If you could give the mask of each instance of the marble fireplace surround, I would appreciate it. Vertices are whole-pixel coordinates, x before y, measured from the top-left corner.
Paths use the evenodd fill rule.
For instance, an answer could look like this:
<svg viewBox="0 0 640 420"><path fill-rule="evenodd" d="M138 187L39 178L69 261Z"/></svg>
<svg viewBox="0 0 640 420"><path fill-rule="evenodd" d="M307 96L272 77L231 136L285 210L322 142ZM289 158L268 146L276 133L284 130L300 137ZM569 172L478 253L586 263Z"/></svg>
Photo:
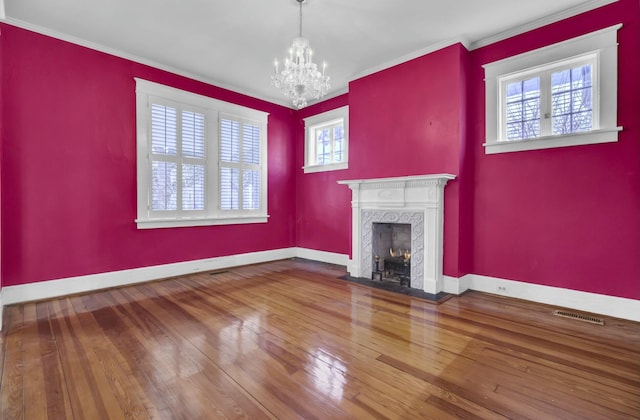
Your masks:
<svg viewBox="0 0 640 420"><path fill-rule="evenodd" d="M339 184L346 185L352 190L352 257L348 270L351 276L356 277L371 278L373 264L372 247L372 237L373 223L405 223L411 225L411 287L436 295L443 290L443 246L444 188L447 182L456 176L449 174L431 174L426 175L386 178L338 181Z"/></svg>

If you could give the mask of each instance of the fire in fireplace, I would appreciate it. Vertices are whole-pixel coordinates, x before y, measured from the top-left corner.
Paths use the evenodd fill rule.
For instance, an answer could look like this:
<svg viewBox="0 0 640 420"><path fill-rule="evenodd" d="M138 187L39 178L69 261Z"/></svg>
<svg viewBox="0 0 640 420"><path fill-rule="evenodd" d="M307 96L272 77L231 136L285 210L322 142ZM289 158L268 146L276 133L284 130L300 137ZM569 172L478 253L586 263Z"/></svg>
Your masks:
<svg viewBox="0 0 640 420"><path fill-rule="evenodd" d="M407 223L373 223L372 230L372 255L374 260L372 263L372 280L377 276L380 280L397 281L410 287L411 273L411 225Z"/></svg>

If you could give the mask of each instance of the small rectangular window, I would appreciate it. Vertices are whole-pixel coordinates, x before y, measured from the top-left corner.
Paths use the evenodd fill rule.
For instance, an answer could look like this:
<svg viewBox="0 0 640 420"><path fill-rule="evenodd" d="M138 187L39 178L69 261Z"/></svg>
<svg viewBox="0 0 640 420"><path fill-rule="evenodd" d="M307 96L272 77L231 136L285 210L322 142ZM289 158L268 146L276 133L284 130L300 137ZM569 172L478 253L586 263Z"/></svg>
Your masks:
<svg viewBox="0 0 640 420"><path fill-rule="evenodd" d="M486 101L486 138L485 149L487 154L618 141L617 132L623 128L617 126L617 43L616 34L621 25L611 27L556 44L485 65Z"/></svg>
<svg viewBox="0 0 640 420"><path fill-rule="evenodd" d="M305 123L305 165L303 169L305 173L343 169L348 168L348 107L344 107L313 116L304 119Z"/></svg>

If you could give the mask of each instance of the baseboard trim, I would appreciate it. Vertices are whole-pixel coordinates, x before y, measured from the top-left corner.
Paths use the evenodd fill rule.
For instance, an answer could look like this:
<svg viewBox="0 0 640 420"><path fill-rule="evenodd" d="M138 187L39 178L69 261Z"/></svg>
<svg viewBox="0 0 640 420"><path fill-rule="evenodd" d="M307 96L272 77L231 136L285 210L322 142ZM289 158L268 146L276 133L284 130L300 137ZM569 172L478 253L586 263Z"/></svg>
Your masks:
<svg viewBox="0 0 640 420"><path fill-rule="evenodd" d="M470 280L468 275L459 278L443 275L443 292L452 294L459 295L463 293L469 289Z"/></svg>
<svg viewBox="0 0 640 420"><path fill-rule="evenodd" d="M640 322L640 300L631 299L561 288L472 274L463 277L468 277L469 289L546 304L624 319Z"/></svg>
<svg viewBox="0 0 640 420"><path fill-rule="evenodd" d="M297 257L344 266L348 269L352 263L348 255L297 247L287 248L249 253L117 271L45 281L21 285L3 287L0 291L0 331L2 327L3 306L31 301L40 300L122 286L204 271L220 269ZM529 283L473 274L468 274L461 277L443 276L443 292L459 295L468 290L473 290L522 299L551 305L640 322L640 300L636 300Z"/></svg>
<svg viewBox="0 0 640 420"><path fill-rule="evenodd" d="M308 259L347 267L349 263L349 259L348 255L329 252L305 248L298 247L296 250L296 256L300 258Z"/></svg>
<svg viewBox="0 0 640 420"><path fill-rule="evenodd" d="M137 283L198 272L272 261L297 257L297 248L284 248L282 249L263 251L197 260L102 273L52 280L20 285L3 287L0 292L2 304L7 305L46 299L109 288L129 285Z"/></svg>

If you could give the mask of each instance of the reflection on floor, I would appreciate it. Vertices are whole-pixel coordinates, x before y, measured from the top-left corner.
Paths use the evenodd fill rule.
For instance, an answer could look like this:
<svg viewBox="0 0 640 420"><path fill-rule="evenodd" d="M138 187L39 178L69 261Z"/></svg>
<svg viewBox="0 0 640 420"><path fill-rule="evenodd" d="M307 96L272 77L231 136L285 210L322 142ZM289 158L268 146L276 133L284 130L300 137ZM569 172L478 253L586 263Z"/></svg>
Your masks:
<svg viewBox="0 0 640 420"><path fill-rule="evenodd" d="M375 288L403 294L427 300L439 304L449 299L453 295L443 292L441 292L435 295L433 294L427 293L421 290L402 285L398 282L384 279L382 281L372 280L365 278L353 277L347 274L338 278L363 285Z"/></svg>

